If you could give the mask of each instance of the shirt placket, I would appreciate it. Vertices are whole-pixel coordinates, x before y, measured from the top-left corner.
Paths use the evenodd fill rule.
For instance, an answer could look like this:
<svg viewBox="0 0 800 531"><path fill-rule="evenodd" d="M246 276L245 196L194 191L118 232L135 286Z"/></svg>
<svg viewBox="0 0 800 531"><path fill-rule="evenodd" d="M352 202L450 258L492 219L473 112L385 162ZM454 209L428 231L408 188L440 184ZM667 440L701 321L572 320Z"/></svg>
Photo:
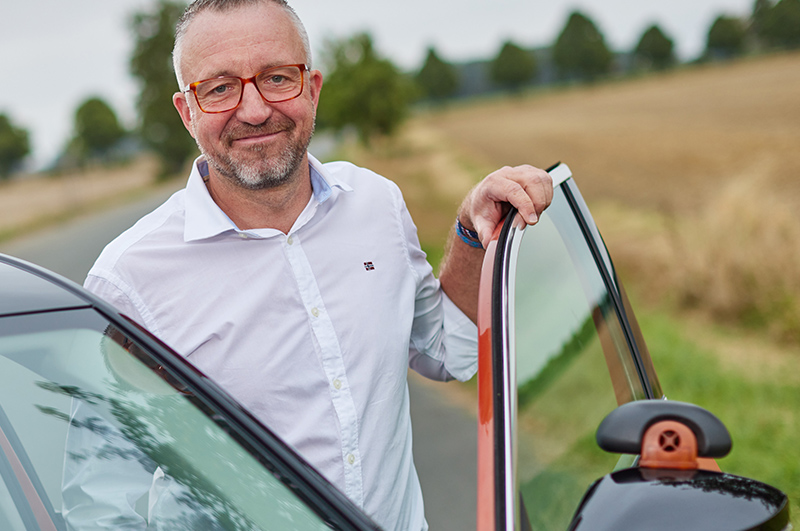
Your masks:
<svg viewBox="0 0 800 531"><path fill-rule="evenodd" d="M326 310L315 278L308 259L296 234L289 234L284 241L284 249L298 285L300 295L307 312L309 322L320 349L320 358L328 383L334 409L338 418L341 432L341 447L345 484L345 494L359 506L363 506L363 491L360 454L358 446L358 423L357 412L348 381L341 349L330 317Z"/></svg>

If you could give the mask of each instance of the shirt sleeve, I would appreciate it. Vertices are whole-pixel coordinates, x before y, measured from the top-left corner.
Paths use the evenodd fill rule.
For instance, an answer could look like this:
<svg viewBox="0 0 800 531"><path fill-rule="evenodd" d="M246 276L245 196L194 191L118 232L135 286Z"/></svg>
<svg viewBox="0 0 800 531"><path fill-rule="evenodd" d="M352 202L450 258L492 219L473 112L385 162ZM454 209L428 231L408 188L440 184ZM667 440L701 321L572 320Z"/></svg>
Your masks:
<svg viewBox="0 0 800 531"><path fill-rule="evenodd" d="M135 292L120 279L112 274L97 270L93 268L89 273L84 283L84 288L91 292L110 304L122 314L132 319L158 337L161 333L146 307Z"/></svg>
<svg viewBox="0 0 800 531"><path fill-rule="evenodd" d="M407 247L410 267L417 280L417 287L411 336L409 358L409 367L427 378L443 381L455 379L466 381L473 377L477 371L478 339L477 327L444 293L439 282L435 277L419 242L416 228L401 196L399 202L399 210Z"/></svg>

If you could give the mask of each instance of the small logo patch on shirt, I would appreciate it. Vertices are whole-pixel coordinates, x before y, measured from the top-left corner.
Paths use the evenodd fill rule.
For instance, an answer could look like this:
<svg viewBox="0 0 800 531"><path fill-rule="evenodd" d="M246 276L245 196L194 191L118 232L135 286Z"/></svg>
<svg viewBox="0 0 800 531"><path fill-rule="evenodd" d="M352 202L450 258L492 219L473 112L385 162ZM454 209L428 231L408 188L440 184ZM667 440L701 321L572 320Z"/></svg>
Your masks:
<svg viewBox="0 0 800 531"><path fill-rule="evenodd" d="M364 262L364 266L366 271L371 271L375 269L375 267L371 261L369 262Z"/></svg>

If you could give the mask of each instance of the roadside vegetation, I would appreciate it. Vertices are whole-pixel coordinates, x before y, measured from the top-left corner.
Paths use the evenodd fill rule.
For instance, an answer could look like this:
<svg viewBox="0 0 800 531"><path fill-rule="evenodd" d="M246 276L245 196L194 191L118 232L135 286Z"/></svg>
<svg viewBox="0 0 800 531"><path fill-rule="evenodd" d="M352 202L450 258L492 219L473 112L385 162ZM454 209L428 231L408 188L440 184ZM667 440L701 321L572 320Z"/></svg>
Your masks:
<svg viewBox="0 0 800 531"><path fill-rule="evenodd" d="M544 168L559 160L569 165L598 224L632 299L666 394L672 399L694 402L717 414L730 427L735 450L719 463L724 470L772 483L789 494L794 507L800 507L800 470L793 445L800 436L800 281L797 274L800 252L800 156L795 147L800 139L800 55L796 52L718 65L704 65L634 79L565 90L536 90L513 99L493 98L415 115L392 140L374 142L370 150L354 142L337 155L392 177L402 187L422 243L433 263L437 262L461 197L481 176L502 164L530 163Z"/></svg>

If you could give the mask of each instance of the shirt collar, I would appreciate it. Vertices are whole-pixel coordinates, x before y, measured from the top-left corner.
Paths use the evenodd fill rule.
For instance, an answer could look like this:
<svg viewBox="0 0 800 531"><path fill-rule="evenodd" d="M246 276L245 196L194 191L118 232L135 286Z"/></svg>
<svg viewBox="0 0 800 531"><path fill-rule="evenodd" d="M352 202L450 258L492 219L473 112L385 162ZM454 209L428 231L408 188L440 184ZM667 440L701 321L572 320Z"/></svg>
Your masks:
<svg viewBox="0 0 800 531"><path fill-rule="evenodd" d="M185 216L184 241L188 242L210 238L228 231L242 232L213 200L205 184L205 179L209 174L208 164L204 157L200 156L195 160L187 184L185 194ZM312 188L312 201L321 204L329 200L334 194L335 188L345 192L353 191L351 187L330 174L316 158L308 154L309 165Z"/></svg>

